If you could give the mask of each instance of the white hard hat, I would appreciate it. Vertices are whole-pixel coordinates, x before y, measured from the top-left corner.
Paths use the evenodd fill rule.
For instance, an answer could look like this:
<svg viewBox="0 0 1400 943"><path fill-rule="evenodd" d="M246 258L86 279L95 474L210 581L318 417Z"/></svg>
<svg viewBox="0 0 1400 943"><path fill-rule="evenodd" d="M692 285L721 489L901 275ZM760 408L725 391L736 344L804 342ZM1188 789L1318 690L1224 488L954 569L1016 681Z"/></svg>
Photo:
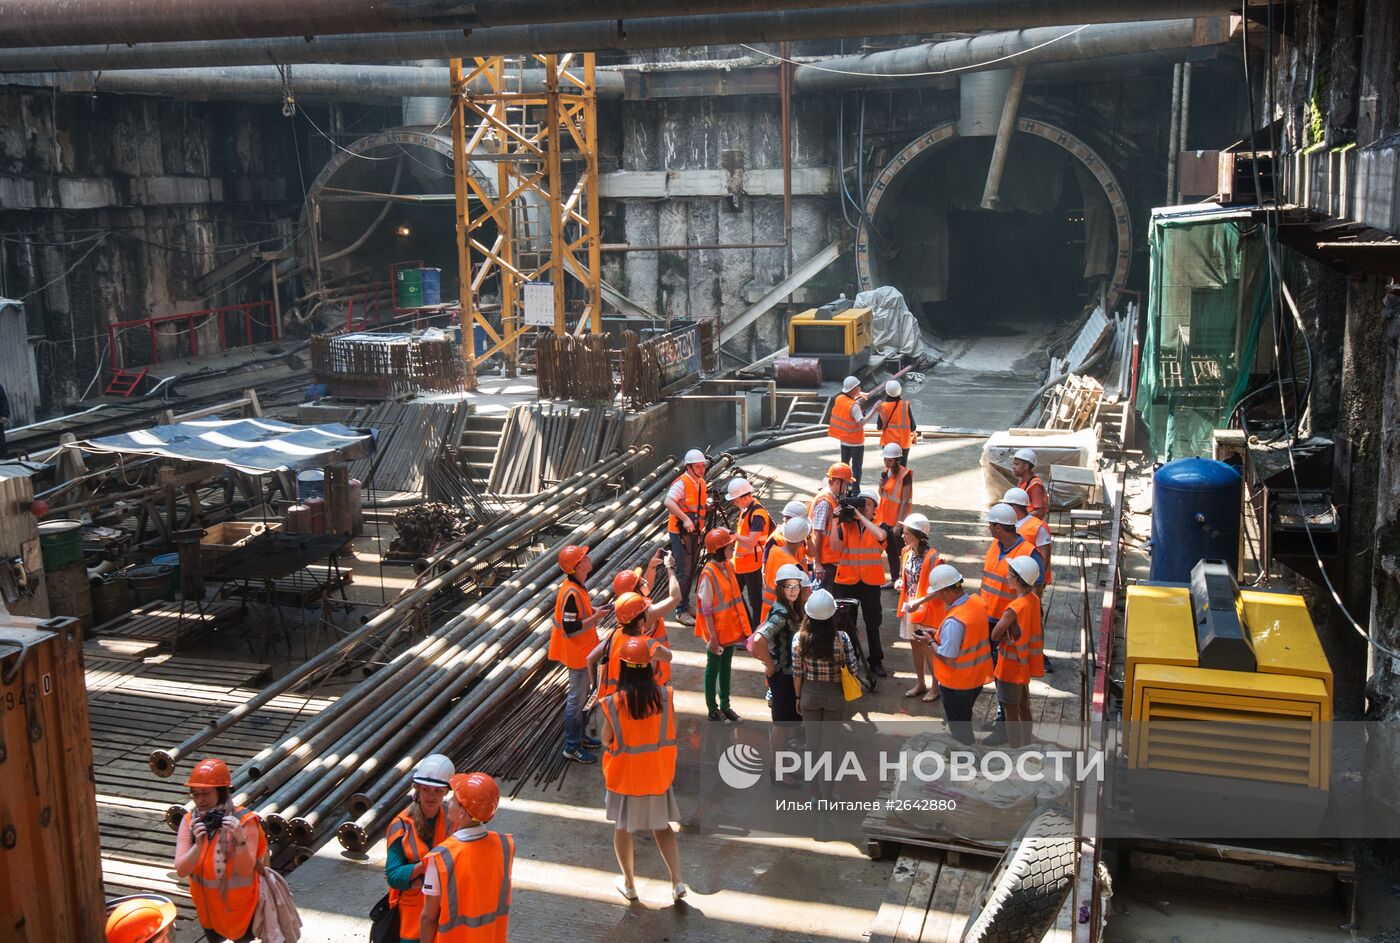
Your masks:
<svg viewBox="0 0 1400 943"><path fill-rule="evenodd" d="M806 518L795 517L783 523L782 532L784 540L791 543L797 543L805 540L811 531L811 524Z"/></svg>
<svg viewBox="0 0 1400 943"><path fill-rule="evenodd" d="M913 530L925 536L929 535L931 526L929 519L925 515L915 512L907 516L902 523L903 527Z"/></svg>
<svg viewBox="0 0 1400 943"><path fill-rule="evenodd" d="M1041 568L1034 558L1026 556L1012 558L1009 562L1010 566L1021 579L1029 585L1034 586L1041 576Z"/></svg>
<svg viewBox="0 0 1400 943"><path fill-rule="evenodd" d="M706 455L701 450L693 448L686 452L683 461L686 466L698 463L707 463Z"/></svg>
<svg viewBox="0 0 1400 943"><path fill-rule="evenodd" d="M805 605L805 613L809 618L823 620L832 618L836 612L836 603L830 592L824 589L819 589L811 593Z"/></svg>
<svg viewBox="0 0 1400 943"><path fill-rule="evenodd" d="M994 504L986 513L983 519L988 523L992 523L1010 526L1015 526L1017 522L1017 517L1014 510L1010 505L1003 503Z"/></svg>
<svg viewBox="0 0 1400 943"><path fill-rule="evenodd" d="M779 583L787 580L799 580L802 587L807 587L811 585L810 579L806 573L799 567L793 564L784 564L778 570L775 575L775 583Z"/></svg>
<svg viewBox="0 0 1400 943"><path fill-rule="evenodd" d="M902 386L898 381L893 379L886 382L885 386L885 390L887 397L896 398L902 396Z"/></svg>
<svg viewBox="0 0 1400 943"><path fill-rule="evenodd" d="M1004 495L1002 501L1007 504L1015 506L1029 506L1030 502L1030 498L1028 494L1024 489L1018 487L1014 487L1007 490Z"/></svg>
<svg viewBox="0 0 1400 943"><path fill-rule="evenodd" d="M1014 458L1022 460L1027 462L1033 466L1037 463L1037 456L1034 450L1027 448L1020 448L1014 454Z"/></svg>
<svg viewBox="0 0 1400 943"><path fill-rule="evenodd" d="M883 459L888 460L893 459L897 460L903 458L903 450L897 443L888 443L882 449L882 455Z"/></svg>
<svg viewBox="0 0 1400 943"><path fill-rule="evenodd" d="M859 388L860 384L859 380L853 376L847 376L842 383L842 392L849 392L858 388Z"/></svg>
<svg viewBox="0 0 1400 943"><path fill-rule="evenodd" d="M449 786L451 778L456 774L454 764L450 758L442 754L432 754L423 758L414 769L412 780L413 784L445 788Z"/></svg>
<svg viewBox="0 0 1400 943"><path fill-rule="evenodd" d="M876 489L869 487L864 487L860 489L860 496L864 499L872 501L878 504L879 500L879 494Z"/></svg>
<svg viewBox="0 0 1400 943"><path fill-rule="evenodd" d="M956 585L963 580L963 576L954 566L947 564L940 564L931 571L928 582L927 591L931 593L946 589Z"/></svg>
<svg viewBox="0 0 1400 943"><path fill-rule="evenodd" d="M753 488L748 479L741 477L735 477L729 481L727 488L727 499L732 501L741 496L753 493Z"/></svg>
<svg viewBox="0 0 1400 943"><path fill-rule="evenodd" d="M783 509L783 515L790 518L806 518L808 514L807 506L803 502L794 500L787 503Z"/></svg>

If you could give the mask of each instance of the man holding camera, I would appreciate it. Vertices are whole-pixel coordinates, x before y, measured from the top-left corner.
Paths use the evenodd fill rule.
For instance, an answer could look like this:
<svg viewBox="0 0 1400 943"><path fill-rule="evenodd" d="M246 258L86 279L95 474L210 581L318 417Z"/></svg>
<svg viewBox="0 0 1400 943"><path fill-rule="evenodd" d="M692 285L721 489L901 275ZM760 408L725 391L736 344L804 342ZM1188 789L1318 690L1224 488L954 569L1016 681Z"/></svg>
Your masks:
<svg viewBox="0 0 1400 943"><path fill-rule="evenodd" d="M231 804L231 772L222 760L209 758L199 761L186 784L196 808L181 819L173 868L180 877L188 877L198 919L207 937L213 943L226 940L244 943L254 940L253 920L260 894L260 865L265 864L268 844L257 814Z"/></svg>
<svg viewBox="0 0 1400 943"><path fill-rule="evenodd" d="M815 562L816 588L829 587L834 583L839 554L832 544L832 537L837 521L837 510L840 500L851 486L853 475L851 467L842 461L829 466L826 477L826 484L814 497L811 504L809 517Z"/></svg>
<svg viewBox="0 0 1400 943"><path fill-rule="evenodd" d="M886 580L885 561L885 530L871 519L875 516L878 499L874 492L868 490L855 497L843 499L838 514L839 523L832 534L839 556L835 577L835 596L856 600L865 624L867 644L867 660L871 673L877 677L887 677L888 673L883 666L883 649L879 635L882 622L881 590ZM858 636L852 632L853 641L859 651Z"/></svg>

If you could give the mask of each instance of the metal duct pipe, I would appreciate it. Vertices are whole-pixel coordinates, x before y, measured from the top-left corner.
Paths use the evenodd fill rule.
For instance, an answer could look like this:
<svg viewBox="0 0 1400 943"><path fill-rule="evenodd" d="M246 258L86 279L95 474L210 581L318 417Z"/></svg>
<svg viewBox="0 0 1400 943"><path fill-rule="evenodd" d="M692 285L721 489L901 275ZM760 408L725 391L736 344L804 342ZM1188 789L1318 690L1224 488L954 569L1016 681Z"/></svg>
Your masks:
<svg viewBox="0 0 1400 943"><path fill-rule="evenodd" d="M971 72L960 77L959 84L960 107L957 128L959 137L988 137L997 135L1000 122L1012 83L1013 69L998 69L981 72Z"/></svg>
<svg viewBox="0 0 1400 943"><path fill-rule="evenodd" d="M1228 14L1232 8L1229 0L1072 0L1060 4L1051 0L944 0L929 2L862 6L856 26L847 10L810 9L738 14L722 17L693 15L625 20L599 19L567 24L506 27L476 30L466 37L460 30L356 35L326 35L307 41L304 37L168 43L128 47L102 38L101 44L24 49L0 49L0 72L24 72L314 63L348 63L554 52L643 49L664 47L846 37L854 31L864 36L895 35L934 31L1024 28L1086 22L1107 23ZM803 0L806 7L817 6L815 0ZM50 0L28 0L36 5Z"/></svg>
<svg viewBox="0 0 1400 943"><path fill-rule="evenodd" d="M1062 26L1008 31L962 39L834 59L821 64L821 70L807 66L798 67L793 78L799 91L810 92L878 85L935 72L977 69L982 66L1006 68L1001 61L1014 55L1013 65L1026 65L1087 59L1195 45L1197 38L1197 22L1191 18L1134 23L1117 23L1067 28Z"/></svg>
<svg viewBox="0 0 1400 943"><path fill-rule="evenodd" d="M132 70L109 72L53 72L10 75L4 78L10 84L34 86L75 93L105 93L244 98L282 100L287 84L276 66L241 66L233 67ZM363 65L302 65L291 70L290 87L298 99L330 99L338 101L369 101L398 98L410 101L448 102L440 96L451 89L448 67L367 66ZM619 73L598 73L597 80L598 97L622 97L624 81ZM539 69L524 73L524 92L544 92L546 71ZM489 87L483 76L469 84L470 89L484 93ZM426 124L435 125L443 113L439 109Z"/></svg>
<svg viewBox="0 0 1400 943"><path fill-rule="evenodd" d="M414 96L402 98L402 124L409 127L416 126L441 127L450 120L451 98L446 96ZM424 59L414 64L420 69L445 69L450 65L446 60ZM449 82L438 88L450 91L450 74Z"/></svg>

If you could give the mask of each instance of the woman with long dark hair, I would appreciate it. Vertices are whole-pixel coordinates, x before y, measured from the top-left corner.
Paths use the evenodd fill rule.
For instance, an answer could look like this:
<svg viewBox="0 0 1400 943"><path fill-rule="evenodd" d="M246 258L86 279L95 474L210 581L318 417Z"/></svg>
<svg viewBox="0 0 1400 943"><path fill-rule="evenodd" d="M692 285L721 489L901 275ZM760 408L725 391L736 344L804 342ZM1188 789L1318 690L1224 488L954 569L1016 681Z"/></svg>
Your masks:
<svg viewBox="0 0 1400 943"><path fill-rule="evenodd" d="M847 720L848 710L841 683L841 668L855 670L856 658L850 638L835 626L836 603L830 592L820 588L809 595L804 608L806 618L793 642L792 657L793 682L798 697L809 754L819 759L824 751L831 725Z"/></svg>
<svg viewBox="0 0 1400 943"><path fill-rule="evenodd" d="M902 524L904 546L901 557L900 574L895 582L899 595L900 637L910 643L917 681L915 686L905 692L906 697L922 696L924 703L934 702L939 696L936 681L932 681L933 669L933 649L931 640L915 631L916 627L936 628L942 620L944 612L943 604L931 599L925 599L929 574L942 560L941 555L930 545L929 534L932 525L924 514L914 513L905 518Z"/></svg>

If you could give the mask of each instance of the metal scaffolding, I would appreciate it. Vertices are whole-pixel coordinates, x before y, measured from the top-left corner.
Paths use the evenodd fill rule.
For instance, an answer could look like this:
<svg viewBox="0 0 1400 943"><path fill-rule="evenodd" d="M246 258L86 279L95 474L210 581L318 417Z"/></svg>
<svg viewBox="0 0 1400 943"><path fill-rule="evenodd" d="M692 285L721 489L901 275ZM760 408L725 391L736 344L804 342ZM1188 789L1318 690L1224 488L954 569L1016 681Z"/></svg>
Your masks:
<svg viewBox="0 0 1400 943"><path fill-rule="evenodd" d="M481 58L451 61L455 188L464 356L468 365L467 388L475 388L476 365L499 352L505 353L508 375L516 374L520 335L536 327L552 327L556 336L569 333L568 314L578 314L573 330L601 331L601 283L595 57L592 53ZM483 283L495 276L501 287L499 329L483 314L480 293ZM527 91L523 83L527 68L536 74L544 67L545 90ZM489 338L487 349L477 356L474 341L477 324Z"/></svg>

